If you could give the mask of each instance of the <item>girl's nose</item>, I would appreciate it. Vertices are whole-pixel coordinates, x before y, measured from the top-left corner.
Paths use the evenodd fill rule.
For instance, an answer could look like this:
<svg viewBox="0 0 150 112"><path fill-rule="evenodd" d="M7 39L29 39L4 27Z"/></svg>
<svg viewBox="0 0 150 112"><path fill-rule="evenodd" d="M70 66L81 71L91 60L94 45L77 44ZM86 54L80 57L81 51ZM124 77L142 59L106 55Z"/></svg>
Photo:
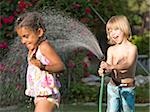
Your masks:
<svg viewBox="0 0 150 112"><path fill-rule="evenodd" d="M25 40L25 39L21 39L21 41L24 45L26 41Z"/></svg>

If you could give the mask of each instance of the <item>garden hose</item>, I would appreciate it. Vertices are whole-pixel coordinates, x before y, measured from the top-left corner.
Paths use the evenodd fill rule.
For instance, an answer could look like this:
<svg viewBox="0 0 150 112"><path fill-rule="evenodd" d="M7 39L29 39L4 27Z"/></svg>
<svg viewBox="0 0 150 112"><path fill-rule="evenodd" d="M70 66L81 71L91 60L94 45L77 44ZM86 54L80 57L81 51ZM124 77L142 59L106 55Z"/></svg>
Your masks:
<svg viewBox="0 0 150 112"><path fill-rule="evenodd" d="M103 92L104 80L104 74L102 74L101 77L101 83L100 86L101 84L100 88L99 99L99 112L102 112L102 102Z"/></svg>

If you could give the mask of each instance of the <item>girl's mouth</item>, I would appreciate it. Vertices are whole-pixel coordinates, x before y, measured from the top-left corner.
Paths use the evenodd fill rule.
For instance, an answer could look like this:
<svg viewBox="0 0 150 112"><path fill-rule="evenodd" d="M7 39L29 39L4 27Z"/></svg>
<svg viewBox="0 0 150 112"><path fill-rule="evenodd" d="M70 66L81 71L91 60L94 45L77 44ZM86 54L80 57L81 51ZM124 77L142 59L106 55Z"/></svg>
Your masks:
<svg viewBox="0 0 150 112"><path fill-rule="evenodd" d="M30 44L26 44L26 48L27 46L28 48L32 45Z"/></svg>

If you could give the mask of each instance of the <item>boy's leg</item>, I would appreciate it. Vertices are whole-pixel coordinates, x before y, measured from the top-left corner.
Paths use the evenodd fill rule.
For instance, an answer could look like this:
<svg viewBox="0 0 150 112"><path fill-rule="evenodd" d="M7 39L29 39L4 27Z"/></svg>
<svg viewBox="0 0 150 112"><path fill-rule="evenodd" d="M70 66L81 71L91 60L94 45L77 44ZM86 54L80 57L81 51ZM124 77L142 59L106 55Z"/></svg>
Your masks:
<svg viewBox="0 0 150 112"><path fill-rule="evenodd" d="M120 106L120 101L119 90L118 86L115 86L110 83L107 85L107 112L120 112L121 104Z"/></svg>
<svg viewBox="0 0 150 112"><path fill-rule="evenodd" d="M134 88L136 87L129 87L127 88L122 88L121 94L122 100L123 112L134 112L135 110L135 105L134 107L135 101L135 95Z"/></svg>

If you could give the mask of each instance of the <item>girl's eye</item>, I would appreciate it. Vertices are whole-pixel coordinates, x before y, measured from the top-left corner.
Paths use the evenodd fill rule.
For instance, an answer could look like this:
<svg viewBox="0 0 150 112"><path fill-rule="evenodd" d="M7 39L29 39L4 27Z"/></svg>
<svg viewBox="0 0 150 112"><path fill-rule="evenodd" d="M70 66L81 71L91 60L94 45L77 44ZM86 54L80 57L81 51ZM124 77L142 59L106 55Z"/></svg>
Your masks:
<svg viewBox="0 0 150 112"><path fill-rule="evenodd" d="M30 35L23 35L22 37L27 39L29 36Z"/></svg>

